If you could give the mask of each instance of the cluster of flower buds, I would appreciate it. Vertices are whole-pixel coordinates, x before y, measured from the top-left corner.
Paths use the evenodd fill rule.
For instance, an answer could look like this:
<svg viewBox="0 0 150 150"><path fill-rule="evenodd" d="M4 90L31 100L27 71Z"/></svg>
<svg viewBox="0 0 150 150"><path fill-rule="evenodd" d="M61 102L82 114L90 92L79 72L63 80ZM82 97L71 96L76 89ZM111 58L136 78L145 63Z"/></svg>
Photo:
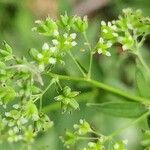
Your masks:
<svg viewBox="0 0 150 150"><path fill-rule="evenodd" d="M134 11L131 9L124 9L123 11L123 15L121 16L116 20L113 20L111 23L110 20L107 24L105 21L101 21L101 29L100 38L94 50L100 54L102 53L103 54L107 56L111 56L110 52L109 51L113 44L118 43L119 43L122 45L122 49L125 50L129 50L133 52L139 48L142 44L139 40L140 39L148 34L149 34L150 30L149 19L145 17L142 16L142 12L140 10ZM147 24L146 22L147 20Z"/></svg>
<svg viewBox="0 0 150 150"><path fill-rule="evenodd" d="M67 86L62 90L62 94L56 97L55 96L55 100L61 103L61 107L63 112L72 112L70 111L75 110L79 109L79 105L75 99L75 97L80 93L76 91L71 91L71 89Z"/></svg>
<svg viewBox="0 0 150 150"><path fill-rule="evenodd" d="M85 147L84 146L83 150L104 150L108 148L106 143L110 142L110 148L113 150L126 150L125 146L127 145L127 140L120 141L116 141L116 142L112 140L108 135L108 137L98 133L92 130L92 129L89 123L84 120L81 119L79 123L74 125L74 130L73 132L67 131L66 132L64 137L61 137L61 139L64 144L64 145L67 149L71 149L73 145L75 145L78 141L83 140L89 141ZM92 134L95 134L94 137L91 137Z"/></svg>

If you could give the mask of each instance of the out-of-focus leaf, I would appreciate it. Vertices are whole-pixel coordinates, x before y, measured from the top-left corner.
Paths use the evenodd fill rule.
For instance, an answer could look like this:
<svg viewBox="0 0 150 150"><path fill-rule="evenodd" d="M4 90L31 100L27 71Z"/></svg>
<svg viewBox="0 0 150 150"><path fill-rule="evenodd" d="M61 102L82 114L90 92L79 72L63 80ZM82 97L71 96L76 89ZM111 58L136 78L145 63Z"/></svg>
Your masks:
<svg viewBox="0 0 150 150"><path fill-rule="evenodd" d="M139 69L137 69L136 72L135 77L136 75L136 82L139 94L141 95L139 96L150 98L150 94L149 90L150 92L150 87L146 81L145 77L141 70Z"/></svg>
<svg viewBox="0 0 150 150"><path fill-rule="evenodd" d="M104 113L115 116L129 118L135 118L141 115L145 112L146 112L146 109L142 104L133 102L122 102L124 103L116 102L110 102L108 103L104 103L98 106L99 110Z"/></svg>

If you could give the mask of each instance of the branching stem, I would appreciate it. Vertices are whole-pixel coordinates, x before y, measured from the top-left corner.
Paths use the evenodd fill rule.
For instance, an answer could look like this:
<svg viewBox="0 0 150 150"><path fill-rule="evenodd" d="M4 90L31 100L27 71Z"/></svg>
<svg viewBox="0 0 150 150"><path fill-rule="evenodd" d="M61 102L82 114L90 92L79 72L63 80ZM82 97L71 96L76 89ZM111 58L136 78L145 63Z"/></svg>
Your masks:
<svg viewBox="0 0 150 150"><path fill-rule="evenodd" d="M64 75L60 75L51 73L48 73L47 75L52 77L56 77L61 80L66 80L77 81L81 81L86 82L93 86L104 90L119 96L126 98L128 100L136 102L139 102L146 105L150 105L150 101L148 99L141 97L133 95L130 94L126 92L121 90L108 85L95 80L88 79L79 77L72 77Z"/></svg>
<svg viewBox="0 0 150 150"><path fill-rule="evenodd" d="M74 57L71 52L68 52L68 53L78 68L84 77L86 77L86 75L83 70L78 63Z"/></svg>

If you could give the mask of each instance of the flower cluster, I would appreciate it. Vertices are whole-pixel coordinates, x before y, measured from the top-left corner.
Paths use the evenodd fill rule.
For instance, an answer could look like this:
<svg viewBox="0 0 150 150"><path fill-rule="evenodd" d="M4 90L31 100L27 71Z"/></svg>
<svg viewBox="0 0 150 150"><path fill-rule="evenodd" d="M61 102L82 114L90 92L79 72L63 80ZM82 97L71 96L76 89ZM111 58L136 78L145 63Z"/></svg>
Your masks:
<svg viewBox="0 0 150 150"><path fill-rule="evenodd" d="M60 140L62 140L64 144L68 149L78 141L81 135L82 136L92 132L92 130L89 124L84 120L80 119L80 123L78 124L76 124L72 127L74 127L74 132L72 132L66 131L65 136L60 138L62 139Z"/></svg>
<svg viewBox="0 0 150 150"><path fill-rule="evenodd" d="M101 21L101 31L100 36L101 36L95 48L95 52L96 51L100 54L104 54L107 56L111 56L109 50L112 45L116 43L120 43L122 45L122 49L125 50L132 50L133 52L141 46L143 41L142 39L144 39L147 34L149 34L150 29L149 20L148 18L142 16L142 12L140 10L134 11L131 9L124 9L123 11L123 15L121 16L119 16L118 20L114 20L111 22L106 23L105 21ZM144 22L148 21L147 22L147 23ZM140 41L138 40L141 39Z"/></svg>
<svg viewBox="0 0 150 150"><path fill-rule="evenodd" d="M40 74L38 70L35 65L29 62L28 62L26 58L20 59L13 56L12 51L12 49L5 41L3 50L0 50L0 64L0 107L1 111L0 118L0 130L2 137L1 139L0 137L1 142L5 141L12 142L23 141L29 143L34 141L34 139L38 132L45 131L49 128L52 127L53 123L46 114L41 114L38 109L35 103L37 98L39 98L38 95L39 94L41 93L41 89L37 87L36 83L37 81L43 85L43 82ZM38 96L33 96L35 94L36 95Z"/></svg>
<svg viewBox="0 0 150 150"><path fill-rule="evenodd" d="M109 142L112 150L126 150L125 146L127 143L127 141L126 140L122 141L118 141L116 142L112 141L112 138L105 136L94 131L89 124L89 123L84 120L81 119L79 123L74 125L74 131L72 132L66 131L66 132L64 136L65 137L61 137L62 142L63 142L67 149L71 149L73 145L75 145L78 141L82 140L86 140L91 141L86 144L88 145L84 147L83 150L103 150L107 149L106 143Z"/></svg>
<svg viewBox="0 0 150 150"><path fill-rule="evenodd" d="M56 64L57 63L64 63L63 59L62 61L63 56L75 46L77 45L77 42L75 40L77 35L76 32L85 32L88 26L87 18L85 16L83 19L80 17L75 16L71 18L66 14L65 15L61 15L59 21L55 21L49 18L49 17L44 21L39 20L34 23L37 23L37 27L34 27L33 30L38 32L39 33L46 36L50 36L52 38L51 43L44 43L41 50L37 50L33 48L30 51L31 56L35 59L38 64L41 71L45 71L44 70L47 66L51 66Z"/></svg>
<svg viewBox="0 0 150 150"><path fill-rule="evenodd" d="M67 112L65 111L70 112L73 110L79 109L79 105L75 99L75 97L80 93L76 91L71 91L71 89L67 86L62 90L62 94L56 97L55 96L55 100L61 103L61 107L63 112Z"/></svg>
<svg viewBox="0 0 150 150"><path fill-rule="evenodd" d="M78 135L84 135L88 133L92 132L92 130L89 124L89 123L84 120L80 119L80 124L76 124L73 126L75 131Z"/></svg>
<svg viewBox="0 0 150 150"><path fill-rule="evenodd" d="M90 142L86 145L88 146L83 149L84 150L104 150L104 148L103 143L99 140L96 142Z"/></svg>

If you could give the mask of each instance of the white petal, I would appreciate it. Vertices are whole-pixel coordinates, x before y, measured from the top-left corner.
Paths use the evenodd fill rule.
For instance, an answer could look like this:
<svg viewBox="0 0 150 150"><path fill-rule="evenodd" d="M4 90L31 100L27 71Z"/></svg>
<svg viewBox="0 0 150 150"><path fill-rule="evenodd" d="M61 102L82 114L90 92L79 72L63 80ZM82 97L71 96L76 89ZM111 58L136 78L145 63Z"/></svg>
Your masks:
<svg viewBox="0 0 150 150"><path fill-rule="evenodd" d="M59 34L58 30L54 30L54 34L53 32L54 36L58 36Z"/></svg>
<svg viewBox="0 0 150 150"><path fill-rule="evenodd" d="M73 39L75 39L77 35L75 34L77 33L74 33L70 34L70 37Z"/></svg>
<svg viewBox="0 0 150 150"><path fill-rule="evenodd" d="M107 56L111 56L111 53L107 51L105 55Z"/></svg>
<svg viewBox="0 0 150 150"><path fill-rule="evenodd" d="M105 21L101 21L101 25L105 26L106 25Z"/></svg>
<svg viewBox="0 0 150 150"><path fill-rule="evenodd" d="M66 33L62 35L66 38L68 37L68 34Z"/></svg>
<svg viewBox="0 0 150 150"><path fill-rule="evenodd" d="M74 40L71 44L72 46L76 46L77 44Z"/></svg>
<svg viewBox="0 0 150 150"><path fill-rule="evenodd" d="M40 53L36 56L40 59L44 58L42 57L44 56Z"/></svg>
<svg viewBox="0 0 150 150"><path fill-rule="evenodd" d="M49 57L49 63L51 64L55 64L56 62L56 58L51 57L50 59Z"/></svg>
<svg viewBox="0 0 150 150"><path fill-rule="evenodd" d="M55 39L53 40L52 41L54 45L58 45L58 40Z"/></svg>
<svg viewBox="0 0 150 150"><path fill-rule="evenodd" d="M49 48L49 47L48 43L44 43L42 47L42 50L48 50Z"/></svg>

